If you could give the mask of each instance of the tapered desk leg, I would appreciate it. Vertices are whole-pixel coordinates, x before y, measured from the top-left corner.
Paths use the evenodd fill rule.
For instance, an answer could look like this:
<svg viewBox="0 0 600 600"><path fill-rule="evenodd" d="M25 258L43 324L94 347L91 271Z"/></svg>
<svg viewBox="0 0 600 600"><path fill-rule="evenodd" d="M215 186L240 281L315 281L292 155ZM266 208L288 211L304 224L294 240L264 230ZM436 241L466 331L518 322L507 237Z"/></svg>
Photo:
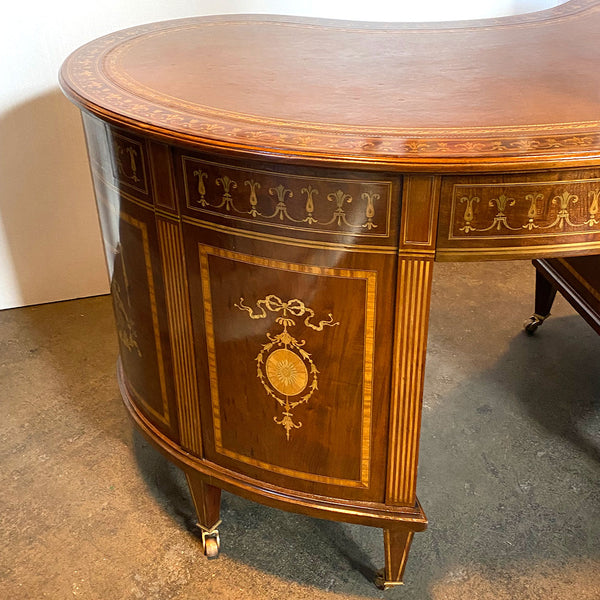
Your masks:
<svg viewBox="0 0 600 600"><path fill-rule="evenodd" d="M557 290L544 275L537 266L536 263L541 264L546 264L538 261L533 261L536 268L535 306L535 313L525 322L524 327L527 333L533 334L537 329L550 315L551 309L556 296Z"/></svg>
<svg viewBox="0 0 600 600"><path fill-rule="evenodd" d="M550 313L554 300L556 296L557 290L546 278L543 274L536 270L535 310L535 313L544 317L545 318L550 315Z"/></svg>
<svg viewBox="0 0 600 600"><path fill-rule="evenodd" d="M191 471L186 471L186 477L196 512L198 521L198 526L201 530L202 534L202 540L204 552L208 558L217 558L220 550L220 540L219 533L217 528L220 523L220 509L221 489L206 483L195 473Z"/></svg>
<svg viewBox="0 0 600 600"><path fill-rule="evenodd" d="M414 531L404 528L383 529L385 556L385 567L382 571L378 572L375 583L380 589L385 589L403 584L402 580L410 548L414 534Z"/></svg>
<svg viewBox="0 0 600 600"><path fill-rule="evenodd" d="M435 253L437 214L437 203L440 181L438 177L416 175L405 178L403 190L400 244L398 263L392 382L390 404L389 437L386 492L386 504L411 509L418 508L421 519L420 525L384 529L385 565L383 576L377 584L384 588L402 584L402 578L414 532L425 529L426 520L416 496L416 485L425 365L433 264Z"/></svg>

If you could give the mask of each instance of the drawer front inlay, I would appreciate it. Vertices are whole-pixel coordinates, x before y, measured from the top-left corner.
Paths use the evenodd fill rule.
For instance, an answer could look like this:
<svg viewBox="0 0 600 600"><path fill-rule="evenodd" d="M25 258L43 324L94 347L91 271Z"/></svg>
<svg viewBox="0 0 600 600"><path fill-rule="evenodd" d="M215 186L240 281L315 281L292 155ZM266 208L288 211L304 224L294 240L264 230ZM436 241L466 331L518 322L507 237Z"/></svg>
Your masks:
<svg viewBox="0 0 600 600"><path fill-rule="evenodd" d="M256 225L286 233L301 232L319 233L334 237L345 236L361 239L388 240L391 234L391 206L393 194L393 182L384 180L363 180L282 173L265 169L252 169L222 164L194 157L181 156L181 165L183 170L186 214L199 218L224 217L233 222Z"/></svg>
<svg viewBox="0 0 600 600"><path fill-rule="evenodd" d="M600 179L573 182L493 185L473 187L454 185L452 212L452 228L448 239L469 239L475 237L496 238L553 236L586 233L590 231L600 231L598 218L600 194Z"/></svg>
<svg viewBox="0 0 600 600"><path fill-rule="evenodd" d="M146 142L131 135L111 130L111 141L113 148L112 155L113 159L112 163L113 175L116 183L134 194L142 199L149 200L148 170L147 161Z"/></svg>
<svg viewBox="0 0 600 600"><path fill-rule="evenodd" d="M494 254L496 247L509 257L512 249L516 255L526 254L537 247L548 249L548 256L553 252L553 247L561 244L562 248L556 250L566 253L570 251L588 250L600 244L600 178L597 173L579 171L574 173L564 172L554 180L543 180L540 175L506 176L500 181L489 178L464 177L460 178L446 178L443 182L440 211L440 227L438 235L438 258L455 258L471 253Z"/></svg>

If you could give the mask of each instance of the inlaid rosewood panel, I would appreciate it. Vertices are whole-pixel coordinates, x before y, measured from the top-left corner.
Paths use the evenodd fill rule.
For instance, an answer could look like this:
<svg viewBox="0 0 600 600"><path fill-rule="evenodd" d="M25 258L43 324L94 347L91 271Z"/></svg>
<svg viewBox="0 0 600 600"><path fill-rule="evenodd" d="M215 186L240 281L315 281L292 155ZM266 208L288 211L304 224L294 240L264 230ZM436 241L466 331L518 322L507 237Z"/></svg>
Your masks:
<svg viewBox="0 0 600 600"><path fill-rule="evenodd" d="M186 215L199 218L222 217L240 224L260 225L263 230L269 228L284 235L292 231L303 232L309 236L315 233L324 233L333 237L353 237L359 244L394 242L391 229L391 209L394 198L393 181L380 180L367 181L363 179L355 180L346 177L300 175L296 173L275 171L271 168L255 169L226 165L182 155L181 164L183 175Z"/></svg>
<svg viewBox="0 0 600 600"><path fill-rule="evenodd" d="M118 187L136 195L136 197L150 200L151 196L148 175L148 154L145 140L126 132L111 129L109 143L112 148L111 156L113 161L111 165L113 177Z"/></svg>
<svg viewBox="0 0 600 600"><path fill-rule="evenodd" d="M374 343L376 308L377 274L372 271L319 267L254 256L199 244L211 400L214 453L207 449L207 457L217 461L220 455L270 471L311 481L366 488L370 485L372 434ZM333 449L329 460L321 458L324 444Z"/></svg>

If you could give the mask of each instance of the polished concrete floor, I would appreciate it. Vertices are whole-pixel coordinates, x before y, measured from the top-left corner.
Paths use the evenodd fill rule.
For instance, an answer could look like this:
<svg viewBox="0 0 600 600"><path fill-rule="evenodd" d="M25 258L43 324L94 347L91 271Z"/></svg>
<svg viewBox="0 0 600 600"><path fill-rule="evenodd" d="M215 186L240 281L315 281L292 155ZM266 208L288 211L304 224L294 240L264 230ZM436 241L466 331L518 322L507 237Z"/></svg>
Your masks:
<svg viewBox="0 0 600 600"><path fill-rule="evenodd" d="M273 510L225 493L222 504L222 552L219 560L207 561L193 532L194 515L183 477L134 431L120 403L115 377L116 341L108 296L0 312L0 472L0 598L14 600L83 598L93 600L271 599L401 598L422 600L600 599L600 340L560 297L551 318L532 338L522 332L522 320L532 312L534 270L528 262L501 263L436 265L430 334L420 461L419 497L430 520L429 530L415 536L403 587L381 593L366 576L384 563L380 530L317 520Z"/></svg>

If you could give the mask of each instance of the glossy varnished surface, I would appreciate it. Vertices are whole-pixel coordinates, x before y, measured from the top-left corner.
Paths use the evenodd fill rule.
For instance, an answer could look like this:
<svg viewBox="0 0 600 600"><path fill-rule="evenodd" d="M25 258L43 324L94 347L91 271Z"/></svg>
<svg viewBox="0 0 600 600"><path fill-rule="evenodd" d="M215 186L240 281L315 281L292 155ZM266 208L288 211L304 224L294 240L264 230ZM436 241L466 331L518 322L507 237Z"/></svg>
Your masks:
<svg viewBox="0 0 600 600"><path fill-rule="evenodd" d="M154 426L192 454L266 482L302 491L384 503L387 440L371 431L387 429L387 409L378 398L388 398L393 340L387 333L392 327L399 214L396 200L400 191L398 177L316 169L276 169L265 163L225 163L217 157L161 146L84 116L119 330L124 383L128 396ZM277 366L287 368L289 360L296 361L291 383L277 384ZM285 407L287 397L295 406Z"/></svg>
<svg viewBox="0 0 600 600"><path fill-rule="evenodd" d="M63 89L87 109L120 122L195 143L294 156L409 165L416 169L450 166L501 168L546 165L553 161L583 165L592 161L600 151L598 104L600 100L600 7L595 0L573 0L558 8L522 16L475 22L443 24L367 24L272 16L229 16L192 19L149 25L107 36L75 52L62 68Z"/></svg>
<svg viewBox="0 0 600 600"><path fill-rule="evenodd" d="M443 177L441 189L439 226L436 253L437 260L465 260L497 258L507 259L598 252L600 235L600 169L549 169L542 172L479 176L461 175Z"/></svg>
<svg viewBox="0 0 600 600"><path fill-rule="evenodd" d="M433 25L364 24L266 16L225 16L161 23L119 32L86 45L67 60L61 74L63 89L81 107L110 274L120 345L119 379L125 404L141 431L186 472L201 528L207 533L217 523L220 487L290 511L384 527L386 565L381 585L399 584L414 531L425 528L426 519L415 495L429 308L433 261L588 254L600 248L600 175L598 42L600 1L576 0L550 11L494 21Z"/></svg>

